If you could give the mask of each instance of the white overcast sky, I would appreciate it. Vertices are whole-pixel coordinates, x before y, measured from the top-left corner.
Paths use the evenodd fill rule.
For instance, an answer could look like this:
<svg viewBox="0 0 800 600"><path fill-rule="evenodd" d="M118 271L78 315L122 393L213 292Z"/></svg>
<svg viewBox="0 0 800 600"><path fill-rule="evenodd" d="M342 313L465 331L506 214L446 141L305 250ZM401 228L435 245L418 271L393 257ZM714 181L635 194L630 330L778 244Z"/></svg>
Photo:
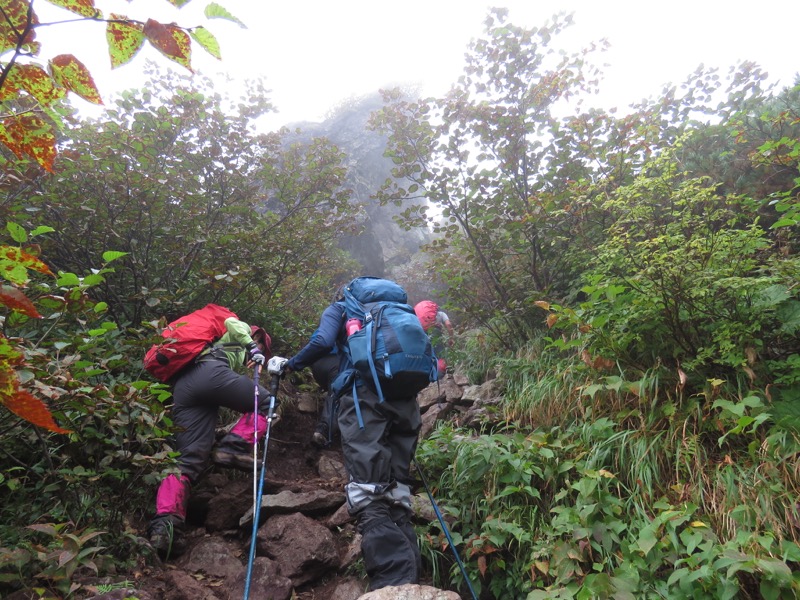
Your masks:
<svg viewBox="0 0 800 600"><path fill-rule="evenodd" d="M198 46L192 61L196 69L210 75L223 71L238 79L263 75L279 114L273 119L275 125L302 120L319 120L340 101L396 84L420 84L426 94L443 94L461 73L463 56L470 39L480 36L489 6L506 6L512 23L529 27L541 25L552 15L561 11L574 13L575 23L554 45L571 49L605 37L612 45L602 60L607 63L601 105L623 107L659 92L664 83L682 81L701 63L724 71L741 60L755 60L780 86L791 85L800 66L795 46L800 13L800 0L786 0L758 3L751 0L549 0L497 0L406 0L398 3L379 0L216 0L248 26L245 30L225 20L206 20L201 16L208 0L193 0L182 10L173 10L166 1L95 0L98 8L144 20L149 17L186 26L205 24L216 35L222 48L223 61L212 59ZM49 28L54 40L51 47L42 30L43 58L69 50L89 66L104 97L142 82L138 73L147 57L165 62L155 50L146 47L132 62L112 72L108 67L103 26L95 23L82 26L65 25ZM35 5L43 22L55 15L44 2L38 0Z"/></svg>

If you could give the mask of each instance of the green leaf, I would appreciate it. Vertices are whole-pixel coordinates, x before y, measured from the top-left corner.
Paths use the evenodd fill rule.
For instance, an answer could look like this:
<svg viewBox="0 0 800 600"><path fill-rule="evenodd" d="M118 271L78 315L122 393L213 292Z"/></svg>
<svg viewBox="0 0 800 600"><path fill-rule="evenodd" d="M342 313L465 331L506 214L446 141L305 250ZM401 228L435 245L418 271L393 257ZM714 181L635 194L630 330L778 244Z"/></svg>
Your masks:
<svg viewBox="0 0 800 600"><path fill-rule="evenodd" d="M56 282L58 286L65 287L72 287L77 286L81 283L77 275L73 273L60 273Z"/></svg>
<svg viewBox="0 0 800 600"><path fill-rule="evenodd" d="M26 232L24 228L17 224L12 222L7 222L7 229L11 235L13 240L18 243L23 243L27 241L28 237Z"/></svg>
<svg viewBox="0 0 800 600"><path fill-rule="evenodd" d="M656 536L655 530L653 525L647 525L640 533L637 543L642 552L646 555L658 543L658 539Z"/></svg>
<svg viewBox="0 0 800 600"><path fill-rule="evenodd" d="M789 334L793 334L799 330L800 330L800 302L793 300L791 300L784 303L777 309L776 314L781 322L780 331Z"/></svg>
<svg viewBox="0 0 800 600"><path fill-rule="evenodd" d="M786 540L781 544L781 551L784 561L796 562L800 562L800 546L793 542Z"/></svg>
<svg viewBox="0 0 800 600"><path fill-rule="evenodd" d="M780 219L771 225L770 229L774 229L782 227L786 227L793 226L797 224L797 220L791 218L785 217Z"/></svg>
<svg viewBox="0 0 800 600"><path fill-rule="evenodd" d="M30 237L35 237L47 233L53 232L56 230L51 227L42 225L37 227L30 232Z"/></svg>
<svg viewBox="0 0 800 600"><path fill-rule="evenodd" d="M128 255L128 252L114 251L105 251L102 255L103 260L105 263L109 263L115 260Z"/></svg>
<svg viewBox="0 0 800 600"><path fill-rule="evenodd" d="M605 385L601 384L592 384L582 389L582 395L587 395L593 398L598 391L605 389Z"/></svg>
<svg viewBox="0 0 800 600"><path fill-rule="evenodd" d="M215 37L210 31L203 27L199 26L190 31L190 36L202 47L210 54L219 60L222 60L219 43Z"/></svg>
<svg viewBox="0 0 800 600"><path fill-rule="evenodd" d="M106 279L101 275L95 274L91 274L84 277L83 282L83 286L93 286L98 285Z"/></svg>
<svg viewBox="0 0 800 600"><path fill-rule="evenodd" d="M211 2L205 9L205 16L210 19L213 18L219 18L231 21L237 24L242 28L247 28L244 23L230 13L223 7L215 2Z"/></svg>

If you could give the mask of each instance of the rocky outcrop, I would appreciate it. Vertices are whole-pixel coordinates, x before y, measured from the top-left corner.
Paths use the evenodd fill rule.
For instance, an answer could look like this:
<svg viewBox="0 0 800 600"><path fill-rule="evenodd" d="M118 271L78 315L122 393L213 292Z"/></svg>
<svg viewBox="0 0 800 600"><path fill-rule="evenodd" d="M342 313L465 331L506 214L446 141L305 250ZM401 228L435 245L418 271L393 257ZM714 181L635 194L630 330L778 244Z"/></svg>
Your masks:
<svg viewBox="0 0 800 600"><path fill-rule="evenodd" d="M348 179L347 186L354 192L351 201L362 208L360 225L364 228L358 235L343 237L340 245L362 266L362 274L381 277L391 276L394 268L404 265L419 251L420 246L430 240L430 236L422 229L407 231L395 224L394 217L407 209L410 203L393 204L382 206L372 198L387 179L391 177L392 161L383 155L386 149L386 139L382 134L368 129L367 124L370 114L382 107L382 101L378 93L360 98L340 107L321 123L304 122L291 125L294 132L289 141L309 142L313 137L325 137L347 154Z"/></svg>

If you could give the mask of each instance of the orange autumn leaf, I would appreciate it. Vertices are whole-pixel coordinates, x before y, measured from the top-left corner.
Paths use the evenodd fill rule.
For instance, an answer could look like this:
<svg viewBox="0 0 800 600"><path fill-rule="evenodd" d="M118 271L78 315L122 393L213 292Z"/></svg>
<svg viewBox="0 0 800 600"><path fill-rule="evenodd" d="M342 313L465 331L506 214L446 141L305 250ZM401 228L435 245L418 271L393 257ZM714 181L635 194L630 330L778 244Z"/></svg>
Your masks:
<svg viewBox="0 0 800 600"><path fill-rule="evenodd" d="M0 288L0 303L12 309L20 312L31 318L40 318L41 316L29 298L20 290L11 286L3 285Z"/></svg>
<svg viewBox="0 0 800 600"><path fill-rule="evenodd" d="M56 424L50 411L41 400L35 397L25 390L17 390L12 396L1 399L4 405L12 412L23 419L35 425L56 433L71 433L71 431L60 427Z"/></svg>
<svg viewBox="0 0 800 600"><path fill-rule="evenodd" d="M0 125L0 142L4 143L20 160L26 154L32 158L47 171L52 172L53 163L56 153L56 145L55 128L51 122L34 113L24 113L10 116L4 119Z"/></svg>
<svg viewBox="0 0 800 600"><path fill-rule="evenodd" d="M477 561L479 570L482 576L486 576L487 567L487 563L485 555L480 555Z"/></svg>

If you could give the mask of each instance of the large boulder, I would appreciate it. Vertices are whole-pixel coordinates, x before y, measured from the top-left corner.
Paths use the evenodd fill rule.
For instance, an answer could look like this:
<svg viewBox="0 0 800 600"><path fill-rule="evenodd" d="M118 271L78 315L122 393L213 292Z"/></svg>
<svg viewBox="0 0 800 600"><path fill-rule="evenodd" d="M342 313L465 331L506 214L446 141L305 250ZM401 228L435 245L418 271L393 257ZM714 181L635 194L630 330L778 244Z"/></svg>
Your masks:
<svg viewBox="0 0 800 600"><path fill-rule="evenodd" d="M410 584L406 584L401 586L391 586L370 592L357 599L360 600L461 600L461 596L455 592L442 590L427 586Z"/></svg>
<svg viewBox="0 0 800 600"><path fill-rule="evenodd" d="M332 534L328 528L316 521L299 513L287 515L277 515L269 518L259 530L257 536L257 554L267 556L277 562L281 574L291 579L294 585L298 586L318 578L339 566L339 555Z"/></svg>

